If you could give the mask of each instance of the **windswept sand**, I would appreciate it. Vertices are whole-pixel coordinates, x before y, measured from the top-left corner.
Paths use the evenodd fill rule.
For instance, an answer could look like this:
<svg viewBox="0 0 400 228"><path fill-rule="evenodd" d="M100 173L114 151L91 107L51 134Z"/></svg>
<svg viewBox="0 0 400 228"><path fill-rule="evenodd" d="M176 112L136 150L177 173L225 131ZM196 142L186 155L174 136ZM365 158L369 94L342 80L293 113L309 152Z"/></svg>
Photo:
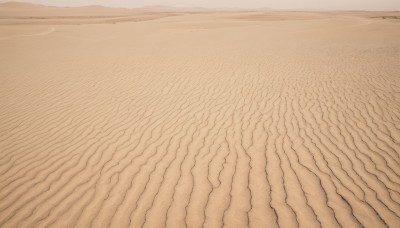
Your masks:
<svg viewBox="0 0 400 228"><path fill-rule="evenodd" d="M42 6L10 5L0 6L0 227L264 227L400 227L400 26L399 13L337 12L183 12L138 10L96 9L97 13L85 18L85 9L46 9ZM31 16L21 16L24 7L38 7ZM53 15L60 10L59 18Z"/></svg>

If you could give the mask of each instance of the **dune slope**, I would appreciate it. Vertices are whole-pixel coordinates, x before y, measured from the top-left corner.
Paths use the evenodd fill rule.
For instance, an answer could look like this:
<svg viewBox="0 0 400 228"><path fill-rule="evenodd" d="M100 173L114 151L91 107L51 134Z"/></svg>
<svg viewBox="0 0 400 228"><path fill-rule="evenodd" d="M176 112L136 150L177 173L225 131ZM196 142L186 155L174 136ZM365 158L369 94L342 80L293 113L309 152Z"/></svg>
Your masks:
<svg viewBox="0 0 400 228"><path fill-rule="evenodd" d="M400 25L397 20L379 19L348 13L265 13L265 17L258 12L184 13L152 20L89 24L85 18L74 18L80 25L64 23L63 19L49 23L38 23L33 19L8 19L7 24L0 27L0 227L362 227L398 227L400 220Z"/></svg>

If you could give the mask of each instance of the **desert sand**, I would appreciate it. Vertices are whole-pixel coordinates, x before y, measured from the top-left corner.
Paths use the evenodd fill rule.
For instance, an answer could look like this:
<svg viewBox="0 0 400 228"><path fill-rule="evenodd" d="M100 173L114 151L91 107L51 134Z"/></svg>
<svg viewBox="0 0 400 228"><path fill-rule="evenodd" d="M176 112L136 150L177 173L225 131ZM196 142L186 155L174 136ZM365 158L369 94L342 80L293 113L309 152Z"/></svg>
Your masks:
<svg viewBox="0 0 400 228"><path fill-rule="evenodd" d="M0 4L0 227L281 227L400 227L400 12L295 12L183 9L155 7L127 10L94 6L78 8L59 8L17 3Z"/></svg>

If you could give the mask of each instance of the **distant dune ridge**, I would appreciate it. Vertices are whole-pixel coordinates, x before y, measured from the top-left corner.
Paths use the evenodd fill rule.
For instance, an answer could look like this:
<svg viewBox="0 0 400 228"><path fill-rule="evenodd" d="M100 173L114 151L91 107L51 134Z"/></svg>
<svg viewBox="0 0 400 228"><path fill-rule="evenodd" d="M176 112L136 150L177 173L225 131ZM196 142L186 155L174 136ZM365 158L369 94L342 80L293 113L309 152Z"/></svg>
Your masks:
<svg viewBox="0 0 400 228"><path fill-rule="evenodd" d="M400 223L400 74L400 16L398 12L293 12L275 11L180 9L167 10L158 8L120 9L95 6L73 8L53 7L12 2L0 5L0 227L119 227L398 227Z"/></svg>
<svg viewBox="0 0 400 228"><path fill-rule="evenodd" d="M47 6L39 4L36 4L24 2L12 1L8 1L10 2L0 3L1 8L2 7L7 8L26 8L33 9L39 7L43 7L47 8L52 6Z"/></svg>
<svg viewBox="0 0 400 228"><path fill-rule="evenodd" d="M60 17L65 16L96 16L119 15L128 15L133 13L135 11L121 8L112 8L101 6L95 5L79 7L63 7L47 6L36 4L27 3L19 2L7 2L5 3L0 3L0 18L15 17L31 17L38 16L42 17L51 16L56 16Z"/></svg>

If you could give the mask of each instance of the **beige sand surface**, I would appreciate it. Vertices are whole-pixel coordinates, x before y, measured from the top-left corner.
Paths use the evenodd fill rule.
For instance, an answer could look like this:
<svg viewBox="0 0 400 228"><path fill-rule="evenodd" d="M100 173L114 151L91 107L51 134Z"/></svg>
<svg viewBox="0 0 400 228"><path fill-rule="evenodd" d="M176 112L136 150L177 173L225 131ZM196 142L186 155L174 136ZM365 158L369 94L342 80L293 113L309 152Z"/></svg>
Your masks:
<svg viewBox="0 0 400 228"><path fill-rule="evenodd" d="M13 4L0 6L0 227L279 227L400 227L400 21L398 12L216 12L184 12L110 9L98 7L67 9Z"/></svg>

